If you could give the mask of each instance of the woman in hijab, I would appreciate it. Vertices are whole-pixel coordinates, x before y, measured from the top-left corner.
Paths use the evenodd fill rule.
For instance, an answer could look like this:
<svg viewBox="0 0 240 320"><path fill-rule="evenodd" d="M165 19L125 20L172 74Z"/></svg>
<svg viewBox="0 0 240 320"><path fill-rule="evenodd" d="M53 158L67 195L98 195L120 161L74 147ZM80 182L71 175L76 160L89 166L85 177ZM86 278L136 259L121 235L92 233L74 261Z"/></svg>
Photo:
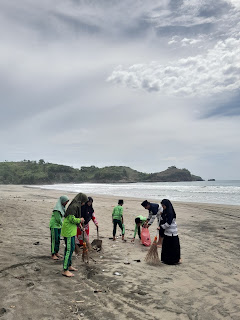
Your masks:
<svg viewBox="0 0 240 320"><path fill-rule="evenodd" d="M88 197L88 200L82 208L81 213L81 217L84 218L84 224L85 234L87 237L88 242L89 240L89 222L92 220L97 228L98 228L98 223L95 215L93 205L92 207L93 199L92 197ZM83 244L83 232L80 227L77 227L77 231L76 242L77 245L82 246Z"/></svg>
<svg viewBox="0 0 240 320"><path fill-rule="evenodd" d="M51 234L51 249L52 259L57 260L61 257L58 252L59 252L60 243L60 239L62 224L63 217L65 214L65 207L68 202L69 202L69 198L66 196L61 196L58 200L53 210L49 225Z"/></svg>
<svg viewBox="0 0 240 320"><path fill-rule="evenodd" d="M63 275L69 277L75 276L71 271L77 271L77 269L72 266L72 254L75 248L75 237L77 233L77 227L80 223L84 223L84 219L81 215L81 208L88 200L87 196L83 193L79 193L72 201L68 207L65 214L65 218L63 222L62 231L62 236L64 237L65 245L65 249L63 267Z"/></svg>
<svg viewBox="0 0 240 320"><path fill-rule="evenodd" d="M170 264L170 265L180 263L181 256L180 255L180 245L176 221L176 214L171 202L167 199L163 199L161 202L163 209L162 217L162 221L159 227L162 232L164 232L164 236L162 245L161 260L163 263Z"/></svg>

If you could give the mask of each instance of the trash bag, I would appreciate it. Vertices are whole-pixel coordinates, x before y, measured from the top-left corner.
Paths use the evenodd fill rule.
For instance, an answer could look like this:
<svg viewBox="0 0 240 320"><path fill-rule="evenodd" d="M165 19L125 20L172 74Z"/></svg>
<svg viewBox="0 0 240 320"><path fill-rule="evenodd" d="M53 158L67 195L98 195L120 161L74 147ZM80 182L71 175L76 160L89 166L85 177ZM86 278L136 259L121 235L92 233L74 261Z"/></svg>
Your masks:
<svg viewBox="0 0 240 320"><path fill-rule="evenodd" d="M151 244L150 234L148 228L142 228L141 233L141 240L142 244L146 246L150 246Z"/></svg>

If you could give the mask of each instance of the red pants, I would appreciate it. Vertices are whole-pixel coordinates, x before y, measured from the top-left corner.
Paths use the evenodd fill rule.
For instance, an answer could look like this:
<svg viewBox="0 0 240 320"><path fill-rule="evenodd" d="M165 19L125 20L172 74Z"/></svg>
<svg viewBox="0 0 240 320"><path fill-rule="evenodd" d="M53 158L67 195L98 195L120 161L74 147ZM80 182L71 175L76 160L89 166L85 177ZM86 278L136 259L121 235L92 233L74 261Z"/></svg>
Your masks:
<svg viewBox="0 0 240 320"><path fill-rule="evenodd" d="M83 231L81 231L80 227L77 227L77 234L75 238L75 243L81 245L83 245ZM89 241L89 222L86 226L85 224L85 235L84 233L85 240ZM87 240L86 238L87 236Z"/></svg>

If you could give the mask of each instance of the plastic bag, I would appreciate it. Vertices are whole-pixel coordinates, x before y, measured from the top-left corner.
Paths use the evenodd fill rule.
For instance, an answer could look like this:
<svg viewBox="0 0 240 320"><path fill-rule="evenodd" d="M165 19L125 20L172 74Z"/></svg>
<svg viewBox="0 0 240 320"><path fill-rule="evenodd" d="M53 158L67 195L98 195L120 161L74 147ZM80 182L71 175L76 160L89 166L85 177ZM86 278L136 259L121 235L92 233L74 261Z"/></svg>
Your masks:
<svg viewBox="0 0 240 320"><path fill-rule="evenodd" d="M150 234L148 228L142 228L141 233L141 240L142 244L146 246L150 246L151 244Z"/></svg>

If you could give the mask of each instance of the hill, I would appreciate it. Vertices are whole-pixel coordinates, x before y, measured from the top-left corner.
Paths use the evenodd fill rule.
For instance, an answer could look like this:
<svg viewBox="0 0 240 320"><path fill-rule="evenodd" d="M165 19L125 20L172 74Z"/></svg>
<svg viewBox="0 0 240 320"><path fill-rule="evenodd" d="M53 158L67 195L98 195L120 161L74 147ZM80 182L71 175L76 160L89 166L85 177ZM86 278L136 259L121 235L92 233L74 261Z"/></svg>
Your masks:
<svg viewBox="0 0 240 320"><path fill-rule="evenodd" d="M26 160L19 162L0 162L0 184L43 184L66 183L81 183L85 182L100 183L110 183L149 182L164 182L187 181L202 181L204 180L200 177L192 175L187 169L179 169L174 166L170 167L164 171L150 174L139 172L126 166L111 166L100 168L94 166L86 167L84 166L78 169L68 166L50 163L46 163L42 158L38 162L34 161Z"/></svg>

